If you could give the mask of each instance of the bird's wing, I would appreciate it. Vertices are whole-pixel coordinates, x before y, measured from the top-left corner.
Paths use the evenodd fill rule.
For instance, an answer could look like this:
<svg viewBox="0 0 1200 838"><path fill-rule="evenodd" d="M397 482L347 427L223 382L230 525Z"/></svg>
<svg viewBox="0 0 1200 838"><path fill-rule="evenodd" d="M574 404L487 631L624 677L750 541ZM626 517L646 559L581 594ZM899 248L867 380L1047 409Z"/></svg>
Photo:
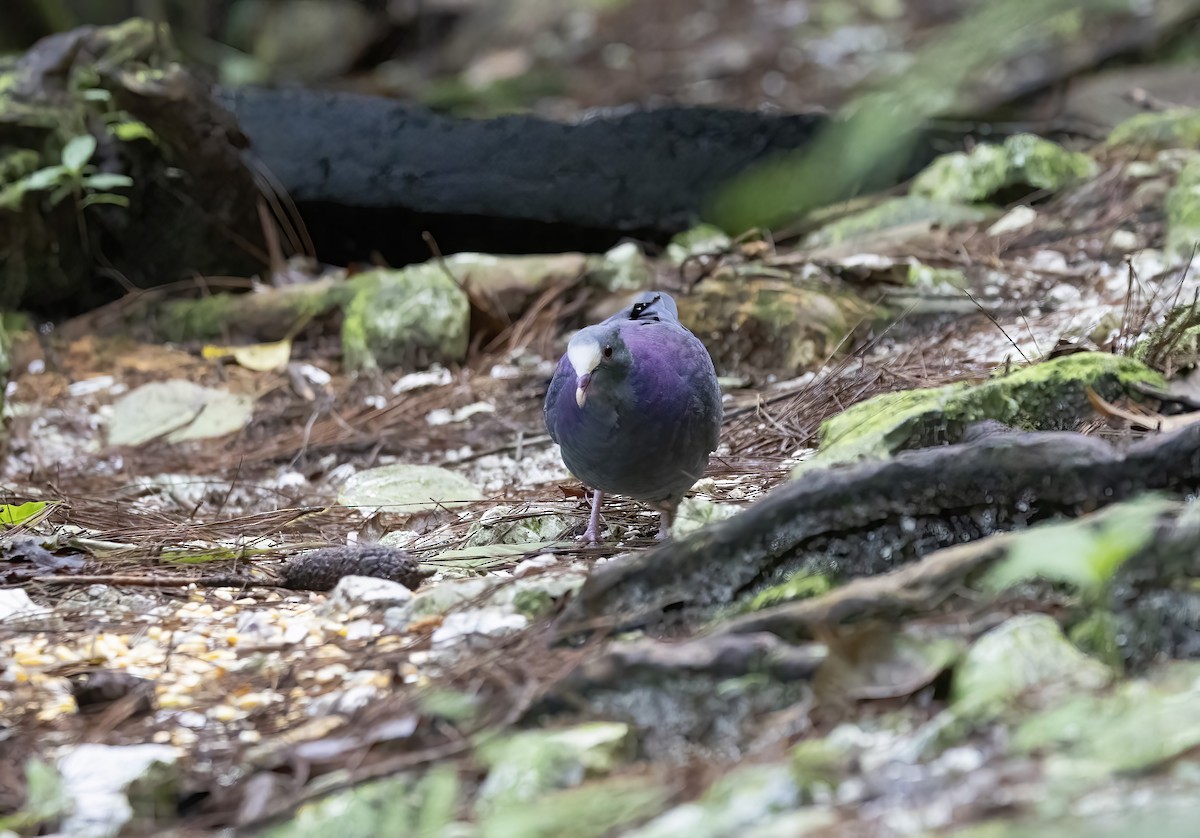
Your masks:
<svg viewBox="0 0 1200 838"><path fill-rule="evenodd" d="M703 343L689 331L684 346L682 363L686 364L690 369L689 373L696 385L694 399L695 409L690 415L690 423L707 433L706 443L708 452L714 451L718 446L723 415L723 404L721 391L716 379L716 373L711 357Z"/></svg>
<svg viewBox="0 0 1200 838"><path fill-rule="evenodd" d="M640 294L627 306L602 322L609 324L616 322L630 320L647 320L674 323L679 323L677 306L671 295L660 291L648 291Z"/></svg>
<svg viewBox="0 0 1200 838"><path fill-rule="evenodd" d="M567 356L563 355L558 365L549 385L543 408L544 417L547 428L552 440L557 444L558 440L556 426L556 412L559 396L563 388L574 385L575 375Z"/></svg>

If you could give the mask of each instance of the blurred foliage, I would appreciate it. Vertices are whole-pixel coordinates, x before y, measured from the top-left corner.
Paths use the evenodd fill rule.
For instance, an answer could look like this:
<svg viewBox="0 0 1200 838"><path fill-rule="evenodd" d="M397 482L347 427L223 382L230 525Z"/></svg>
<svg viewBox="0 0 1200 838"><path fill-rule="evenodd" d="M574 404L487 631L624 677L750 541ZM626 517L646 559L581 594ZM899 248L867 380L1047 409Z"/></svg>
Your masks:
<svg viewBox="0 0 1200 838"><path fill-rule="evenodd" d="M842 112L843 119L829 125L811 146L769 161L738 176L718 190L707 213L708 219L733 235L755 227L770 227L791 221L811 211L853 196L865 181L893 181L900 174L914 149L920 126L929 118L950 113L970 95L971 85L1002 62L1017 58L1062 32L1082 29L1082 15L1129 8L1112 0L1088 3L1077 0L996 0L980 5L973 14L948 27L938 39L916 54L911 68L851 102Z"/></svg>

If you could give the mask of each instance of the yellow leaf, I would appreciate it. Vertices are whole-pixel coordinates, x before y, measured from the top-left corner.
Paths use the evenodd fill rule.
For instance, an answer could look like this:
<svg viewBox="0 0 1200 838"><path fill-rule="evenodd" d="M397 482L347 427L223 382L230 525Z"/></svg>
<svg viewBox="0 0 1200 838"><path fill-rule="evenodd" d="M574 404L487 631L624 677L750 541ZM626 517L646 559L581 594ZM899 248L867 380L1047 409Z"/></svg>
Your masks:
<svg viewBox="0 0 1200 838"><path fill-rule="evenodd" d="M232 355L232 348L212 345L205 345L202 350L202 357L206 360L215 360L228 357Z"/></svg>
<svg viewBox="0 0 1200 838"><path fill-rule="evenodd" d="M279 370L285 368L290 360L291 348L291 340L283 340L278 342L234 348L233 354L236 361L242 366L255 371L266 371Z"/></svg>
<svg viewBox="0 0 1200 838"><path fill-rule="evenodd" d="M254 371L265 372L283 369L290 359L291 349L291 341L286 339L278 342L232 347L209 345L203 346L202 357L208 360L213 360L231 357L240 365Z"/></svg>

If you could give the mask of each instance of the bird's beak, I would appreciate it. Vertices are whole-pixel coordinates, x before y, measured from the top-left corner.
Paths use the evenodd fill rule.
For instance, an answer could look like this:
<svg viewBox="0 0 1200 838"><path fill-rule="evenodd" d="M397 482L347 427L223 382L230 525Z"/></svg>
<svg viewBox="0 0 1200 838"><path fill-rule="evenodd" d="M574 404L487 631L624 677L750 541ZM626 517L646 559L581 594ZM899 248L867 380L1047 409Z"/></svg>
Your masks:
<svg viewBox="0 0 1200 838"><path fill-rule="evenodd" d="M592 377L590 373L585 373L577 379L577 387L575 397L578 407L583 408L585 404L587 395L586 392L591 382Z"/></svg>

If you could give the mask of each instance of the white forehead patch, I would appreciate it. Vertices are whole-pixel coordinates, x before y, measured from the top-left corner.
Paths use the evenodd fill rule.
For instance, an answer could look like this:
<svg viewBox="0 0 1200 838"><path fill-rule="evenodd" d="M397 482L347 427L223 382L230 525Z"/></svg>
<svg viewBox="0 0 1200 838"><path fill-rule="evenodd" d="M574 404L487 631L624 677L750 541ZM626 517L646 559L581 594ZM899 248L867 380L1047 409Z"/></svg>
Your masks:
<svg viewBox="0 0 1200 838"><path fill-rule="evenodd" d="M578 377L594 371L601 361L601 347L594 338L577 336L569 342L567 350L568 359Z"/></svg>

